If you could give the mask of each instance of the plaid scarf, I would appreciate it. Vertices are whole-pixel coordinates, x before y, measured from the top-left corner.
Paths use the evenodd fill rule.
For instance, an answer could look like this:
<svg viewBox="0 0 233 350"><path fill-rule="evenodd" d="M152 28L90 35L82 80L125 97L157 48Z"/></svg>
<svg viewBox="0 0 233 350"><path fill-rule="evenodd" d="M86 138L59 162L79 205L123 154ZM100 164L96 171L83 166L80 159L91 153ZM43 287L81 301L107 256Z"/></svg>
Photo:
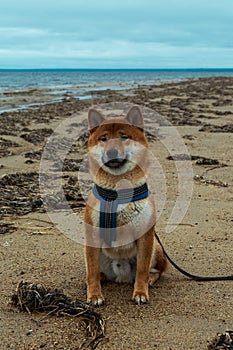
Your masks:
<svg viewBox="0 0 233 350"><path fill-rule="evenodd" d="M150 192L146 183L136 188L124 189L117 191L103 188L95 184L92 190L95 197L100 200L100 217L99 221L100 233L100 238L110 247L112 246L112 242L117 240L116 239L117 211L118 204L124 204L144 199L149 196Z"/></svg>

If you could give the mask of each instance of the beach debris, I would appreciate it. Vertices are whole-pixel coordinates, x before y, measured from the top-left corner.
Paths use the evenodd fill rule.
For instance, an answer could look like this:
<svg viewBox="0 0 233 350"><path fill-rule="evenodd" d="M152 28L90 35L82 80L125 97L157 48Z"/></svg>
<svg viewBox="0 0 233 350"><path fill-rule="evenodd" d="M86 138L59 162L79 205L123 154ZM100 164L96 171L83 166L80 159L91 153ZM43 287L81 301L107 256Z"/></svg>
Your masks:
<svg viewBox="0 0 233 350"><path fill-rule="evenodd" d="M202 156L196 155L198 156L186 154L176 154L174 155L169 155L167 158L168 160L181 161L189 160L196 161L195 164L205 166L212 166L225 167L228 165L226 164L225 164L216 159L213 159Z"/></svg>
<svg viewBox="0 0 233 350"><path fill-rule="evenodd" d="M229 99L218 98L220 99L216 99L218 100L212 103L213 106L219 106L217 107L222 106L227 106L232 104L232 99L227 98Z"/></svg>
<svg viewBox="0 0 233 350"><path fill-rule="evenodd" d="M177 154L173 155L169 155L167 158L168 160L181 161L191 160L191 156L188 154Z"/></svg>
<svg viewBox="0 0 233 350"><path fill-rule="evenodd" d="M37 145L45 141L45 139L49 137L53 132L53 129L49 128L44 128L40 129L36 129L30 130L30 132L25 133L21 135L20 136L20 137L29 142L35 144L33 145Z"/></svg>
<svg viewBox="0 0 233 350"><path fill-rule="evenodd" d="M80 344L79 349L86 348L95 349L105 336L105 322L101 314L91 309L89 305L79 300L72 301L70 297L66 296L61 290L46 288L39 284L35 284L28 282L21 281L18 284L14 293L11 297L10 303L20 309L20 311L25 311L31 314L32 312L45 313L49 316L53 315L60 316L66 316L73 317L85 327L86 333L85 337L82 343Z"/></svg>
<svg viewBox="0 0 233 350"><path fill-rule="evenodd" d="M71 172L75 171L79 171L80 167L80 163L82 162L82 159L65 159L63 163L63 171L70 171L68 172L73 171Z"/></svg>
<svg viewBox="0 0 233 350"><path fill-rule="evenodd" d="M73 182L75 177L69 177L69 179L65 185L63 186L65 194L66 199L71 207L71 208L80 207L84 207L85 205L85 201L84 196L88 193L89 193L93 185L92 181L87 179L86 181L78 180L75 182Z"/></svg>
<svg viewBox="0 0 233 350"><path fill-rule="evenodd" d="M188 135L184 135L183 138L189 140L195 140L197 137L193 135L187 134Z"/></svg>
<svg viewBox="0 0 233 350"><path fill-rule="evenodd" d="M0 157L4 157L13 155L14 153L11 149L11 148L16 147L20 147L20 145L16 142L12 140L3 138L4 137L0 137Z"/></svg>
<svg viewBox="0 0 233 350"><path fill-rule="evenodd" d="M223 182L219 180L205 179L205 177L201 175L195 175L194 178L195 181L200 183L202 184L215 186L220 187L228 187L229 185L225 182Z"/></svg>
<svg viewBox="0 0 233 350"><path fill-rule="evenodd" d="M233 332L232 330L228 330L224 333L218 333L216 337L212 340L211 341L207 341L208 345L207 346L207 350L233 350Z"/></svg>
<svg viewBox="0 0 233 350"><path fill-rule="evenodd" d="M43 150L41 148L41 150L30 152L25 153L25 158L28 158L34 160L40 160L42 155Z"/></svg>
<svg viewBox="0 0 233 350"><path fill-rule="evenodd" d="M27 345L23 344L24 345L18 345L16 348L16 350L38 350L38 344ZM46 344L42 344L42 346L40 345L39 349L40 347L40 349L44 347Z"/></svg>
<svg viewBox="0 0 233 350"><path fill-rule="evenodd" d="M42 198L39 185L39 173L35 172L20 173L4 175L0 180L0 189L1 193L0 204L0 217L11 215L23 215L32 212L45 212L45 203L47 208L58 209L66 208L68 204L72 208L80 208L86 205L83 196L83 190L86 195L92 186L92 181L86 180L83 184L83 181L68 175L63 178L63 191L59 192L53 192ZM42 176L46 178L48 174L40 174ZM81 189L79 188L81 183Z"/></svg>
<svg viewBox="0 0 233 350"><path fill-rule="evenodd" d="M228 165L219 161L220 160L214 159L213 159L202 156L196 155L198 156L192 155L191 156L191 160L195 160L196 161L195 164L203 166L208 166L223 167L227 167Z"/></svg>
<svg viewBox="0 0 233 350"><path fill-rule="evenodd" d="M215 165L213 166L223 167L227 167L227 164L225 164L221 162L216 159L212 159L204 157L197 156L196 158L195 156L196 162L196 164L199 165L207 166L211 166ZM192 159L194 159L194 156L192 156Z"/></svg>
<svg viewBox="0 0 233 350"><path fill-rule="evenodd" d="M39 176L37 172L19 173L18 172L14 174L8 174L4 176L0 179L0 189L1 193L0 204L1 208L0 212L0 216L9 215L11 214L22 215L32 211L39 210L43 210L43 202L40 195L39 186Z"/></svg>
<svg viewBox="0 0 233 350"><path fill-rule="evenodd" d="M16 142L12 140L3 138L4 137L0 137L0 148L3 147L20 147L20 145Z"/></svg>
<svg viewBox="0 0 233 350"><path fill-rule="evenodd" d="M146 136L149 143L150 143L154 142L158 140L158 134L157 136L153 133L149 132L151 131L146 130L145 133Z"/></svg>
<svg viewBox="0 0 233 350"><path fill-rule="evenodd" d="M4 234L11 233L14 231L15 231L16 227L13 224L9 223L2 222L0 225L0 234Z"/></svg>
<svg viewBox="0 0 233 350"><path fill-rule="evenodd" d="M233 124L227 124L220 126L219 125L205 124L198 130L200 131L211 132L215 132L215 133L219 132L228 133L232 133L233 131Z"/></svg>

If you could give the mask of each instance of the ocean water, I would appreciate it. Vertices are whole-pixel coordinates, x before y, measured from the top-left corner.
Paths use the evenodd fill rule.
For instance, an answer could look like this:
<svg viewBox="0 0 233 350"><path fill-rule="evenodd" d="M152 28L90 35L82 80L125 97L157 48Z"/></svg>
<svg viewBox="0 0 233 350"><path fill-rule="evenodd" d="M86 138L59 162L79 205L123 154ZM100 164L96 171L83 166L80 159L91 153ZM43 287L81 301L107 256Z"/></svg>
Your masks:
<svg viewBox="0 0 233 350"><path fill-rule="evenodd" d="M42 69L6 70L0 69L0 114L16 110L28 108L37 108L41 105L61 101L67 97L71 97L81 99L88 99L96 96L94 91L110 89L115 90L121 90L135 88L141 85L153 85L171 81L179 81L191 78L225 76L233 76L233 69ZM35 92L41 96L40 101L31 95L31 100L27 102L27 92Z"/></svg>
<svg viewBox="0 0 233 350"><path fill-rule="evenodd" d="M55 69L7 70L0 69L0 92L10 91L15 90L20 91L30 89L41 89L43 88L54 89L54 94L56 94L56 90L64 92L72 88L76 88L82 92L87 92L93 89L105 89L109 88L114 89L121 89L135 87L142 85L158 84L165 81L178 81L183 79L203 77L220 76L233 76L233 69Z"/></svg>

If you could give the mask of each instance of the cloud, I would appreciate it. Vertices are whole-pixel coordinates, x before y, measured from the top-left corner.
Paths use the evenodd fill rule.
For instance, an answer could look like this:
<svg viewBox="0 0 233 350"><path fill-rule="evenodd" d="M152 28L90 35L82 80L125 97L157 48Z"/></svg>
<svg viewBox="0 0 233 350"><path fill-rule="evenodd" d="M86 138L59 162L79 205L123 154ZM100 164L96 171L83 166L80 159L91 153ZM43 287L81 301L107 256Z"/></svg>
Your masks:
<svg viewBox="0 0 233 350"><path fill-rule="evenodd" d="M21 2L14 0L9 0L2 6L0 16L0 47L1 51L0 66L15 65L27 65L32 64L42 66L58 64L64 67L67 64L78 64L101 65L101 61L107 65L122 66L137 65L154 67L159 66L180 66L194 66L198 64L202 66L232 66L231 60L233 43L232 38L233 24L232 20L233 8L231 0L214 1L207 3L202 0L191 0L187 1L177 0L152 1L148 0L119 0L114 3L102 0L92 3L82 0L52 0L33 3L28 0Z"/></svg>
<svg viewBox="0 0 233 350"><path fill-rule="evenodd" d="M3 61L9 62L9 58L13 58L17 57L17 68L24 64L29 67L69 67L78 67L82 68L91 67L98 68L119 67L123 68L158 67L204 67L214 67L217 61L219 67L230 66L233 53L233 49L226 49L220 50L216 48L181 46L173 46L168 44L147 42L148 43L137 43L126 41L93 41L91 45L85 41L81 42L67 42L62 44L58 41L43 48L38 44L29 49L27 48L16 47L8 49L0 49L0 56ZM222 55L229 58L222 63Z"/></svg>
<svg viewBox="0 0 233 350"><path fill-rule="evenodd" d="M48 34L48 31L38 28L18 27L0 27L0 37L5 40L6 40L22 37L30 37L35 38L33 37L43 36Z"/></svg>

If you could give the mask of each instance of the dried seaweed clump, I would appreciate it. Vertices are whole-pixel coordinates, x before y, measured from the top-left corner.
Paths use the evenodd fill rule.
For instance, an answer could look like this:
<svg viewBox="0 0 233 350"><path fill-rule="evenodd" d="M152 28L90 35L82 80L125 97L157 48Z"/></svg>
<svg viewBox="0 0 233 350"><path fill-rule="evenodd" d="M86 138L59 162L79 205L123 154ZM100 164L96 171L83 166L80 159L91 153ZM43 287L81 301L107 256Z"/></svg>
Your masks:
<svg viewBox="0 0 233 350"><path fill-rule="evenodd" d="M211 341L208 341L208 344L207 349L210 350L233 350L233 331L232 331L229 330L224 333L218 333L216 337Z"/></svg>
<svg viewBox="0 0 233 350"><path fill-rule="evenodd" d="M205 179L206 178L202 175L195 175L194 178L195 181L208 186L209 185L220 187L229 187L229 185L225 182L223 182L219 180Z"/></svg>
<svg viewBox="0 0 233 350"><path fill-rule="evenodd" d="M40 195L39 182L39 174L36 172L21 173L17 172L18 173L4 175L0 180L0 189L1 193L0 202L0 216L13 215L23 215L29 212L34 211L43 211L43 202ZM46 174L43 175L46 176Z"/></svg>
<svg viewBox="0 0 233 350"><path fill-rule="evenodd" d="M43 128L41 129L35 129L31 130L27 129L25 130L27 133L21 135L20 137L29 142L34 144L35 145L45 142L46 138L47 138L53 133L53 129L49 128Z"/></svg>
<svg viewBox="0 0 233 350"><path fill-rule="evenodd" d="M104 338L105 326L104 321L101 315L90 308L89 305L77 300L73 301L60 290L54 289L55 290L44 288L43 286L22 281L18 285L14 293L11 298L11 303L15 306L19 307L21 311L26 311L29 313L35 312L53 314L60 316L69 316L73 317L84 324L86 329L86 336L80 347L95 349L99 343Z"/></svg>
<svg viewBox="0 0 233 350"><path fill-rule="evenodd" d="M201 128L198 130L201 131L216 133L218 132L225 133L232 133L233 131L233 124L228 124L220 126L218 125L206 124Z"/></svg>
<svg viewBox="0 0 233 350"><path fill-rule="evenodd" d="M16 230L16 226L15 228L14 224L10 223L9 223L4 222L0 223L0 235L3 234L10 233Z"/></svg>

